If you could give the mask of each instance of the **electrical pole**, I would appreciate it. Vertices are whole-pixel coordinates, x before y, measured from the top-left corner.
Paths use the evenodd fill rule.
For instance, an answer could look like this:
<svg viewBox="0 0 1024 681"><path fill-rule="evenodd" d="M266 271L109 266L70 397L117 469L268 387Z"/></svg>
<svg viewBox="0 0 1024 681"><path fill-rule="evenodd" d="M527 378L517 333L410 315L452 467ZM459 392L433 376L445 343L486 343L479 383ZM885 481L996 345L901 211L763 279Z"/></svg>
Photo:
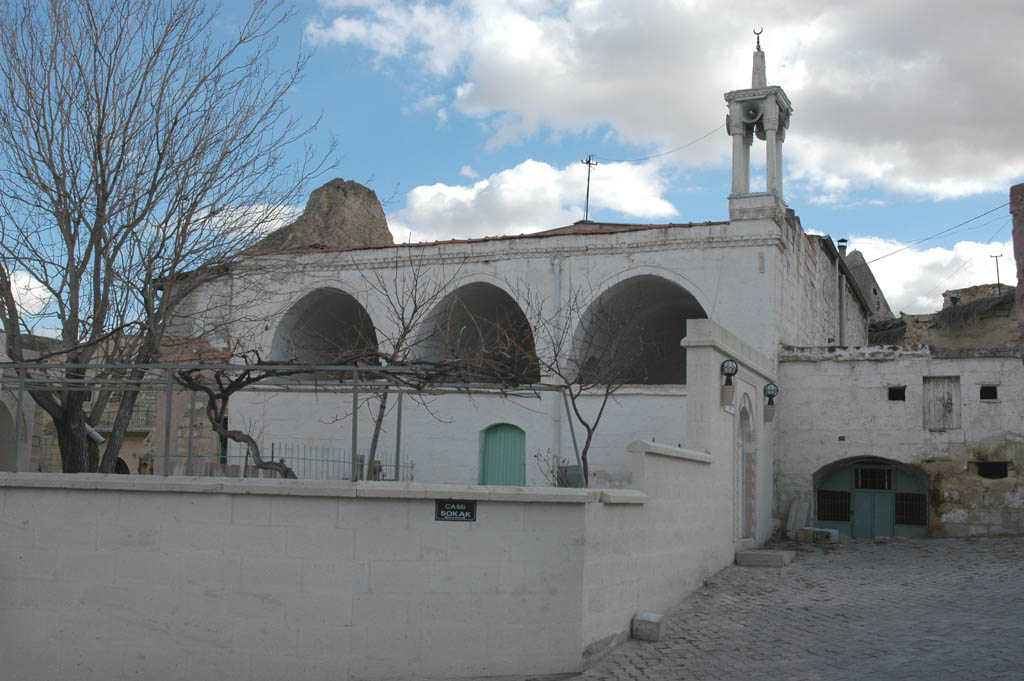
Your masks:
<svg viewBox="0 0 1024 681"><path fill-rule="evenodd" d="M587 181L585 205L584 221L588 221L589 211L589 193L592 167L593 167L599 164L593 160L593 154L589 154L587 158L581 161L582 164L587 165L588 169L587 174Z"/></svg>
<svg viewBox="0 0 1024 681"><path fill-rule="evenodd" d="M999 295L1001 295L1001 282L999 272L999 266L998 259L1003 256L1001 253L997 255L991 255L990 257L995 259L997 275L997 290Z"/></svg>

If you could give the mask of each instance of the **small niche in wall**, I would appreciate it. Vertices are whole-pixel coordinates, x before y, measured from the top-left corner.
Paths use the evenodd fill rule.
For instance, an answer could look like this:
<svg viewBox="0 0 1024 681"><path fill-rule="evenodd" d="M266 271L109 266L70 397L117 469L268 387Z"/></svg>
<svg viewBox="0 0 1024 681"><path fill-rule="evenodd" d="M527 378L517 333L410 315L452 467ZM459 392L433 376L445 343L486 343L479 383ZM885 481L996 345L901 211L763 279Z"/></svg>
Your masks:
<svg viewBox="0 0 1024 681"><path fill-rule="evenodd" d="M982 400L998 400L998 385L980 385L979 398Z"/></svg>
<svg viewBox="0 0 1024 681"><path fill-rule="evenodd" d="M980 477L988 479L1003 479L1008 477L1008 462L990 462L978 461L976 464L977 472Z"/></svg>
<svg viewBox="0 0 1024 681"><path fill-rule="evenodd" d="M906 386L893 386L888 388L888 401L906 401Z"/></svg>

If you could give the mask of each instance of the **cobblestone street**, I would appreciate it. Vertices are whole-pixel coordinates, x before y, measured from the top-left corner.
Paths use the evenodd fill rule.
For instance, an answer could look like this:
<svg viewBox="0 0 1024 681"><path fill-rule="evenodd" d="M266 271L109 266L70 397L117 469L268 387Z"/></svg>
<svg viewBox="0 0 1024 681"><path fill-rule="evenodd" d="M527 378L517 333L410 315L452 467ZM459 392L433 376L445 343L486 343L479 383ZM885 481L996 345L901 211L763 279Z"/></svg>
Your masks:
<svg viewBox="0 0 1024 681"><path fill-rule="evenodd" d="M728 567L668 614L665 640L656 643L628 641L585 673L573 678L590 681L619 681L629 679L772 681L879 679L972 681L998 679L1024 679L1024 539L983 539L975 540L898 540L882 543L867 540L847 541L833 547L800 547L795 561L783 569Z"/></svg>

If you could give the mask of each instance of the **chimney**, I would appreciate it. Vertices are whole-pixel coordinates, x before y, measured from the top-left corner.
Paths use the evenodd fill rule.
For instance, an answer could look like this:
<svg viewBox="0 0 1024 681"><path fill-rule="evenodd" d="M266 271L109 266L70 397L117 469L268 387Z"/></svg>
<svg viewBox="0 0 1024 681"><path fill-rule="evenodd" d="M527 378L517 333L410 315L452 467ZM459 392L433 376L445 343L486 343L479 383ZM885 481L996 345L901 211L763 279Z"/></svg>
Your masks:
<svg viewBox="0 0 1024 681"><path fill-rule="evenodd" d="M837 241L837 245L840 256L841 256L845 259L846 256L848 240L845 238L841 238Z"/></svg>

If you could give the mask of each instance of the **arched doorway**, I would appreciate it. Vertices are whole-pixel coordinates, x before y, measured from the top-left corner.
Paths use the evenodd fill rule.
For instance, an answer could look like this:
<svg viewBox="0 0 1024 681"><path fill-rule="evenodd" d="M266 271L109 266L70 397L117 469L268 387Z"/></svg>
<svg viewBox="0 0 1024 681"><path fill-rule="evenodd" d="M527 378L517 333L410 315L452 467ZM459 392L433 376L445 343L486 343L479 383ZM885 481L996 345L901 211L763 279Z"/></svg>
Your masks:
<svg viewBox="0 0 1024 681"><path fill-rule="evenodd" d="M324 288L309 292L291 307L280 322L274 334L271 357L275 361L308 364L327 364L346 363L363 352L374 352L377 348L377 337L371 318L363 307L353 296L335 289Z"/></svg>
<svg viewBox="0 0 1024 681"><path fill-rule="evenodd" d="M15 440L15 434L14 421L10 412L6 405L0 403L0 471L5 472L15 472L17 468Z"/></svg>
<svg viewBox="0 0 1024 681"><path fill-rule="evenodd" d="M446 296L439 302L425 323L418 340L421 359L436 362L451 362L455 368L455 375L465 381L490 382L513 384L534 383L540 381L540 371L535 349L533 330L518 303L506 292L494 285L484 282L475 282L460 287Z"/></svg>
<svg viewBox="0 0 1024 681"><path fill-rule="evenodd" d="M481 485L504 485L525 486L525 431L513 424L501 423L488 427L481 435L480 473L479 477Z"/></svg>
<svg viewBox="0 0 1024 681"><path fill-rule="evenodd" d="M657 275L638 275L615 284L595 299L586 310L575 338L574 356L582 383L671 384L686 384L685 350L679 344L685 336L687 319L707 319L707 314L693 295L677 284Z"/></svg>
<svg viewBox="0 0 1024 681"><path fill-rule="evenodd" d="M823 467L814 476L816 526L835 529L846 535L856 537L893 536L918 537L927 535L929 518L928 498L929 480L927 474L916 467L877 457L861 457L842 461Z"/></svg>
<svg viewBox="0 0 1024 681"><path fill-rule="evenodd" d="M741 401L738 423L735 490L736 506L736 538L752 538L756 532L756 437L754 431L751 400L745 393Z"/></svg>

